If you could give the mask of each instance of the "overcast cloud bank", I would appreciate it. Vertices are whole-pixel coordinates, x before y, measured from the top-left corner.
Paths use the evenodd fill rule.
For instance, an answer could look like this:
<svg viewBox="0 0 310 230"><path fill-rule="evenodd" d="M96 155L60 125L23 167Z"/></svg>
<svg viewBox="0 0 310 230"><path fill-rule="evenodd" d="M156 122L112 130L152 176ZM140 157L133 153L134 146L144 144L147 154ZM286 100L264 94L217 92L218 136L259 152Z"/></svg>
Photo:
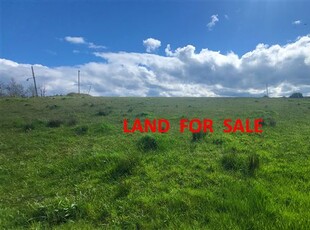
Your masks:
<svg viewBox="0 0 310 230"><path fill-rule="evenodd" d="M263 96L265 92L265 87L268 83L271 97L287 96L294 92L299 91L306 95L310 96L310 35L300 37L295 41L282 46L278 45L269 46L265 44L258 44L254 50L247 53L240 57L232 52L225 54L207 49L197 51L193 45L189 45L172 50L169 44L165 49L166 56L148 53L108 52L93 52L95 56L102 58L102 62L92 62L77 66L71 66L49 67L38 64L34 65L38 83L45 86L48 95L59 94L65 94L76 91L77 69L81 71L82 92L87 92L90 86L92 87L90 94L97 96L216 96ZM24 85L32 83L25 81L31 75L30 64L17 63L11 60L0 59L0 81L6 83L12 78ZM76 39L71 42L82 42Z"/></svg>

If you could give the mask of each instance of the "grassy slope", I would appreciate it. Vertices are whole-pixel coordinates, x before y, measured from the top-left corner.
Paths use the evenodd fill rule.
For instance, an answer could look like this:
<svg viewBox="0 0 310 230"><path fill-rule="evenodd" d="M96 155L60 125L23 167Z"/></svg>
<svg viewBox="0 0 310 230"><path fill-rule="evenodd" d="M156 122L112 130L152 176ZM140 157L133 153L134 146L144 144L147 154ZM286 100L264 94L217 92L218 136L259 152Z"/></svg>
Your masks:
<svg viewBox="0 0 310 230"><path fill-rule="evenodd" d="M0 99L0 228L16 229L21 228L91 229L104 227L135 228L154 228L253 229L306 229L310 224L310 141L310 99L254 99L240 98L236 99L204 98L124 98L56 97L54 98L20 99ZM143 118L168 118L173 126L168 134L153 134L160 148L155 151L143 152L136 146L143 134L123 134L122 129L122 121L125 116L131 123L136 116ZM254 118L262 117L274 119L277 123L275 127L265 125L263 134L223 134L221 121L226 118ZM181 117L194 118L212 118L215 123L215 133L207 135L203 141L191 142L191 133L187 132L180 134L178 130L178 123ZM260 167L253 175L248 172L248 156L252 154L259 154ZM60 127L54 128L46 127L50 119L58 119L64 122ZM233 166L223 164L224 159L228 160ZM106 116L98 116L99 111Z"/></svg>

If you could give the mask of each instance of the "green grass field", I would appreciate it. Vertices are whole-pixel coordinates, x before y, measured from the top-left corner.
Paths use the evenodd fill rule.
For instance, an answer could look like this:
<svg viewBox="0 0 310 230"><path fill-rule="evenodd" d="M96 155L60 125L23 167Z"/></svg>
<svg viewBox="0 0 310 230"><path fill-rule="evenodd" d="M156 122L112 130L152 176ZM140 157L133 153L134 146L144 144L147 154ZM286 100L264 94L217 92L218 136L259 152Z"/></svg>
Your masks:
<svg viewBox="0 0 310 230"><path fill-rule="evenodd" d="M59 96L46 98L0 98L0 229L104 229L263 229L310 229L310 99L264 98L108 98ZM170 132L162 134L123 133L123 119L128 118L131 125L136 117L141 119L167 118L171 124ZM226 118L261 118L265 120L262 134L232 133L223 133L222 121ZM209 133L194 140L190 131L179 133L179 119L184 118L197 118L213 119L215 133Z"/></svg>

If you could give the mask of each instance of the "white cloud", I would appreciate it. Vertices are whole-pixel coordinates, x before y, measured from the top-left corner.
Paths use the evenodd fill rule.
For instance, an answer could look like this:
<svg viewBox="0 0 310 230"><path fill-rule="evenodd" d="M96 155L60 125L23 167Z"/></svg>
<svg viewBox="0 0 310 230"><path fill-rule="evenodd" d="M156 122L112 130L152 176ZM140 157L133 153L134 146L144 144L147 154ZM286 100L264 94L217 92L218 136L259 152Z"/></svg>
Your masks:
<svg viewBox="0 0 310 230"><path fill-rule="evenodd" d="M295 20L297 21L293 21L292 24L296 25L300 25L301 24L301 20Z"/></svg>
<svg viewBox="0 0 310 230"><path fill-rule="evenodd" d="M106 47L101 45L97 45L91 42L89 42L88 45L89 48L94 49L105 49Z"/></svg>
<svg viewBox="0 0 310 230"><path fill-rule="evenodd" d="M86 45L89 47L87 48L94 49L105 49L106 47L101 45L97 45L92 42L88 42L82 37L75 37L67 36L63 39L66 41L73 44L81 44Z"/></svg>
<svg viewBox="0 0 310 230"><path fill-rule="evenodd" d="M172 50L167 44L165 56L147 53L109 52L95 52L94 55L102 58L106 61L86 63L78 66L70 66L50 67L39 65L34 65L38 83L47 86L47 94L65 94L76 90L77 69L81 70L82 92L87 92L89 85L92 85L91 95L116 96L260 96L264 95L266 82L268 83L271 96L286 96L299 90L305 95L310 95L310 34L285 45L274 45L258 44L255 49L240 56L232 52L225 54L207 49L197 50L192 44ZM31 75L30 64L23 64L0 58L0 74L2 82L7 82L12 77L24 84L31 84L25 80Z"/></svg>
<svg viewBox="0 0 310 230"><path fill-rule="evenodd" d="M229 20L229 16L226 14L224 15L225 19Z"/></svg>
<svg viewBox="0 0 310 230"><path fill-rule="evenodd" d="M216 15L212 15L211 17L211 21L207 24L207 26L209 29L210 30L214 29L213 28L219 20L217 13Z"/></svg>
<svg viewBox="0 0 310 230"><path fill-rule="evenodd" d="M66 39L64 40L70 43L77 44L84 44L86 43L83 37L75 37L67 36L63 39Z"/></svg>
<svg viewBox="0 0 310 230"><path fill-rule="evenodd" d="M161 46L161 41L158 40L153 38L149 38L145 40L143 40L143 45L145 46L146 50L146 52L150 53L151 52L155 51L157 49Z"/></svg>

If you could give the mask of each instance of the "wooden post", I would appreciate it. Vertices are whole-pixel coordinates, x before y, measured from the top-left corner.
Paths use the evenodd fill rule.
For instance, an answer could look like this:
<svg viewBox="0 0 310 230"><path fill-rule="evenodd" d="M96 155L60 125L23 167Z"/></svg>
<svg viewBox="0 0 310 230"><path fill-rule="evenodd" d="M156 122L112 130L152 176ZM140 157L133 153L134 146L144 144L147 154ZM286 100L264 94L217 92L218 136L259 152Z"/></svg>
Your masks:
<svg viewBox="0 0 310 230"><path fill-rule="evenodd" d="M37 98L38 97L38 93L37 88L35 76L33 66L31 66L33 78L35 90L35 94Z"/></svg>
<svg viewBox="0 0 310 230"><path fill-rule="evenodd" d="M80 70L78 70L78 94L80 94Z"/></svg>

